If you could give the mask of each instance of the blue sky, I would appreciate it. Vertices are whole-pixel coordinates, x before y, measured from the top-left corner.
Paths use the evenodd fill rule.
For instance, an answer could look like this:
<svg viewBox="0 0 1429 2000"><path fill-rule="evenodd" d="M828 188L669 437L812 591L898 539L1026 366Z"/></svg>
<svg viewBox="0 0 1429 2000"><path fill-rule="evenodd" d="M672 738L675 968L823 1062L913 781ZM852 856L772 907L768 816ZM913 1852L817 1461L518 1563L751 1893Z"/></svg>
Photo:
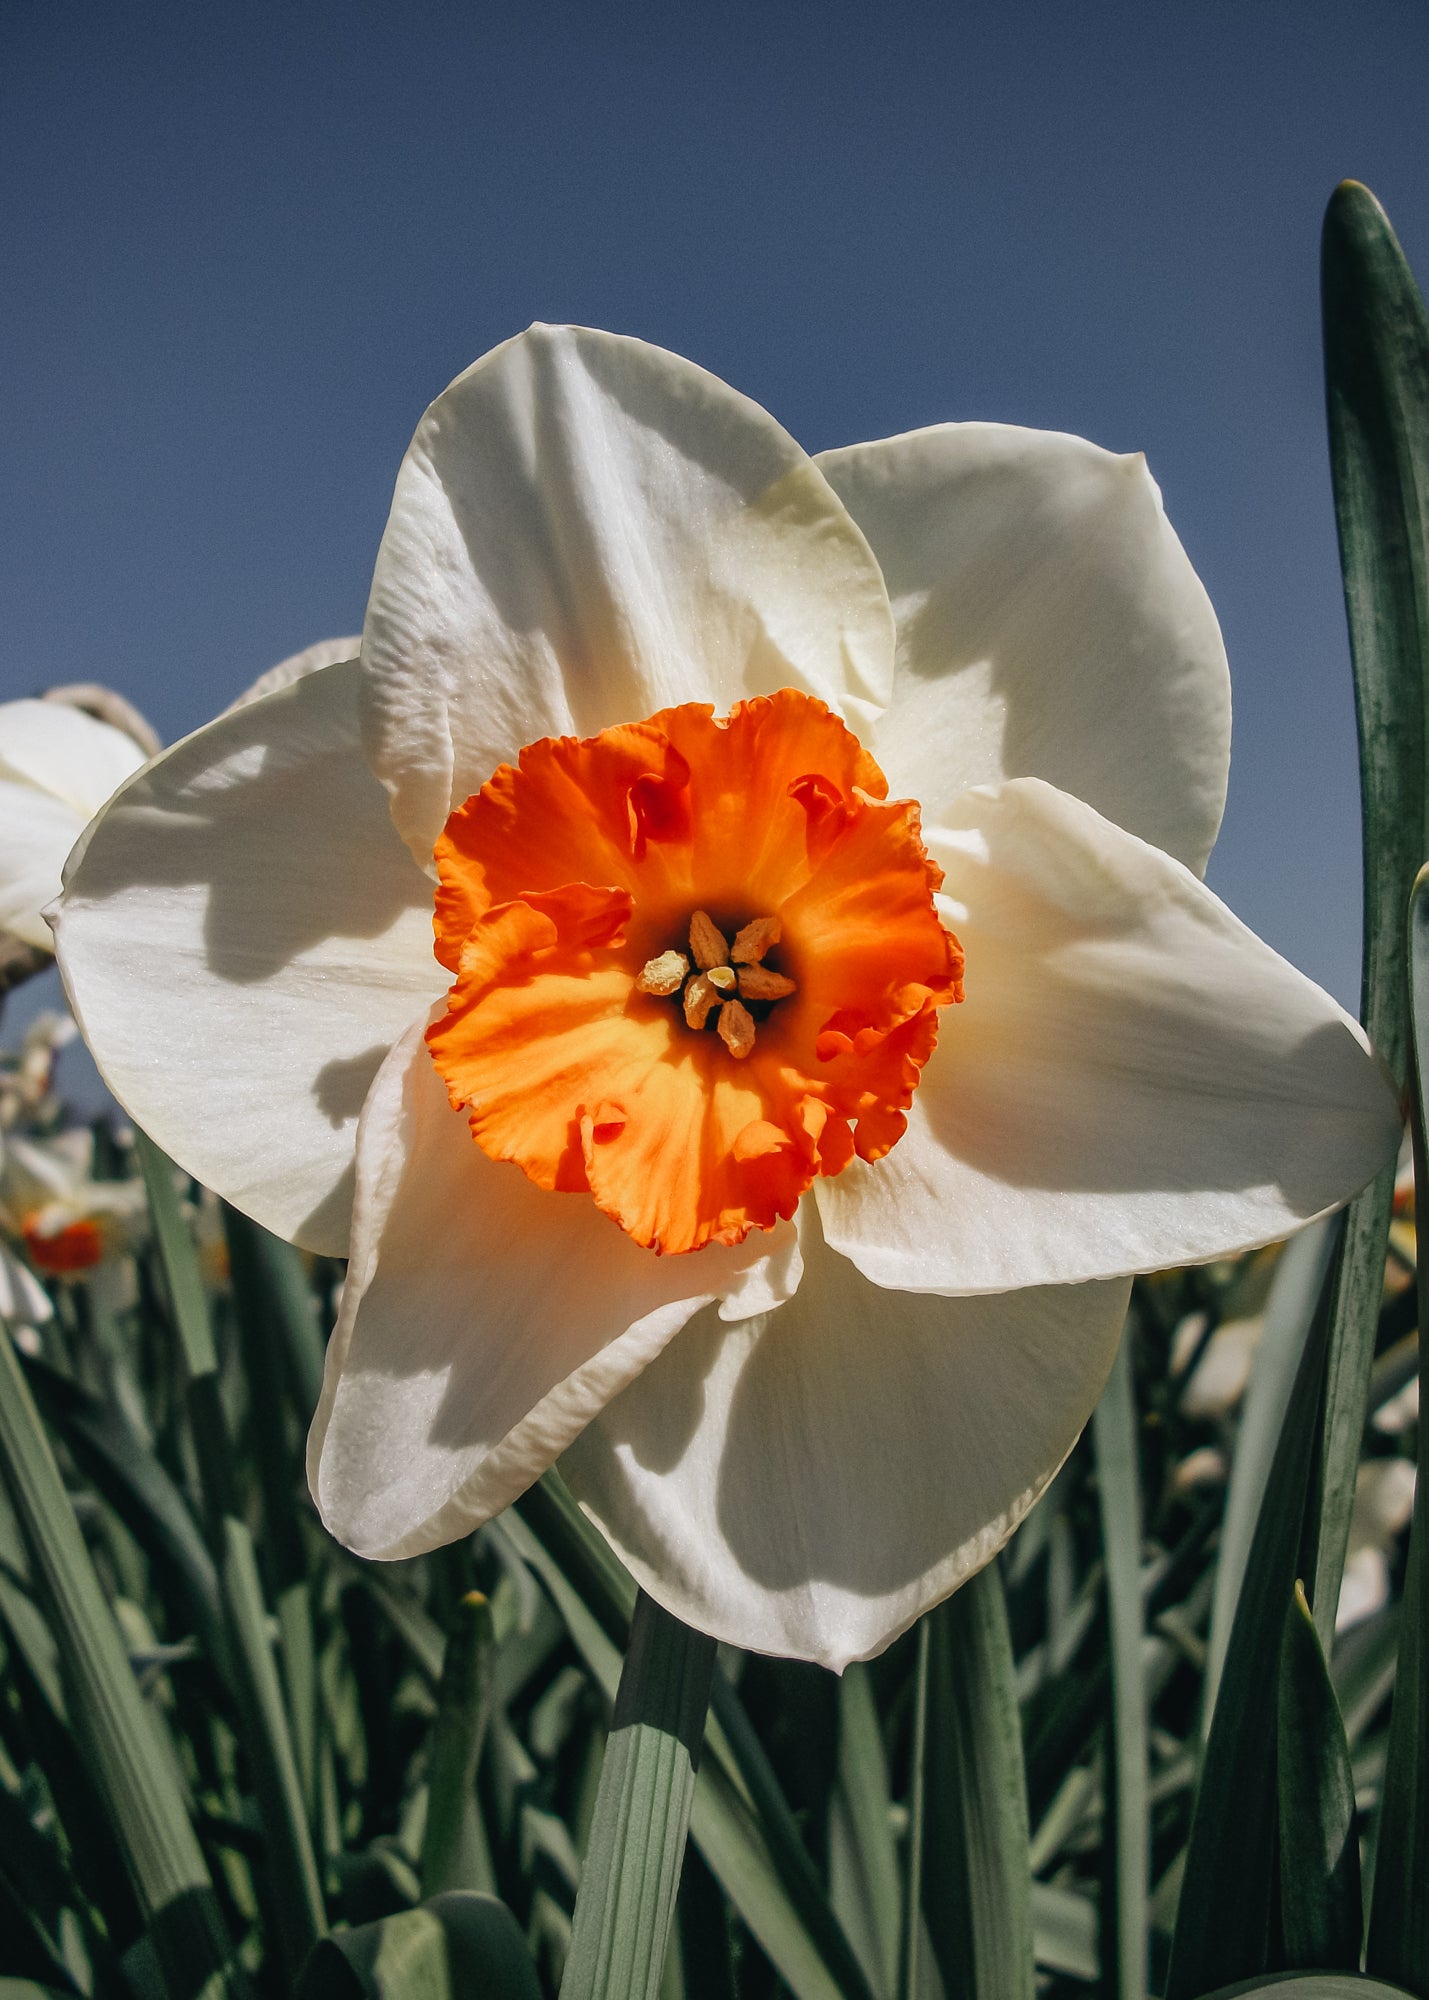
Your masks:
<svg viewBox="0 0 1429 2000"><path fill-rule="evenodd" d="M1352 704L1323 432L1317 293L1319 219L1336 180L1351 174L1377 190L1419 272L1429 274L1429 11L1420 0L1268 0L1152 6L1105 0L664 7L417 0L222 4L5 0L0 9L0 493L0 697L97 676L137 700L167 738L200 724L268 664L319 637L357 629L399 458L423 406L474 356L534 319L573 319L633 332L685 352L762 401L811 449L949 418L989 418L1077 431L1117 450L1143 449L1225 627L1237 704L1230 804L1209 879L1248 923L1352 1007L1359 987L1359 857Z"/></svg>

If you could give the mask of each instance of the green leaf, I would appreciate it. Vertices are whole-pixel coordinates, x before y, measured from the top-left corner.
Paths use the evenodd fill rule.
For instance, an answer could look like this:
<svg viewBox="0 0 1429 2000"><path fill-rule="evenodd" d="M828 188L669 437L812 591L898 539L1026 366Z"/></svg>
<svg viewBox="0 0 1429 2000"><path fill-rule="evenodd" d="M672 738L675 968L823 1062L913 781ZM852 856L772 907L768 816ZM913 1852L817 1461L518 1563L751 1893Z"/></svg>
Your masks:
<svg viewBox="0 0 1429 2000"><path fill-rule="evenodd" d="M22 1365L43 1416L72 1452L81 1470L118 1514L143 1549L176 1584L192 1624L222 1677L232 1685L232 1674L215 1563L182 1494L119 1402L106 1400L38 1360L22 1356Z"/></svg>
<svg viewBox="0 0 1429 2000"><path fill-rule="evenodd" d="M428 1759L428 1802L421 1861L422 1889L427 1897L445 1890L480 1888L489 1863L477 1815L475 1775L491 1712L494 1645L491 1610L485 1595L472 1591L459 1603L448 1638Z"/></svg>
<svg viewBox="0 0 1429 2000"><path fill-rule="evenodd" d="M902 1936L899 1961L898 2000L915 2000L922 1989L920 1963L926 1921L922 1912L927 1799L926 1773L931 1642L931 1628L925 1616L917 1626L910 1753L910 1774Z"/></svg>
<svg viewBox="0 0 1429 2000"><path fill-rule="evenodd" d="M1429 1995L1429 1671L1425 1626L1429 1610L1429 1384L1424 1341L1420 1337L1417 1481L1376 1855L1374 1888L1366 1956L1366 1969L1399 1982L1421 1996ZM1411 1109L1417 1188L1429 1191L1429 1142L1426 1138L1425 1059L1429 1052L1429 871L1418 876L1410 904L1409 941L1413 1087ZM1420 1254L1417 1276L1421 1336L1429 1300L1429 1255Z"/></svg>
<svg viewBox="0 0 1429 2000"><path fill-rule="evenodd" d="M642 1592L637 1601L604 1761L561 1991L564 2000L654 2000L660 1988L682 1863L715 1657L715 1642L667 1614Z"/></svg>
<svg viewBox="0 0 1429 2000"><path fill-rule="evenodd" d="M1104 1864L1106 1887L1102 1960L1117 1967L1116 1990L1121 2000L1144 2000L1148 1973L1149 1832L1147 1714L1141 1574L1142 1545L1141 1492L1137 1446L1137 1420L1132 1377L1129 1325L1092 1422L1108 1598L1111 1676L1111 1724L1108 1743L1108 1817Z"/></svg>
<svg viewBox="0 0 1429 2000"><path fill-rule="evenodd" d="M242 1312L245 1302L264 1316L274 1335L287 1390L305 1431L320 1398L324 1368L324 1337L300 1252L224 1202L222 1209L225 1237L229 1246L236 1302Z"/></svg>
<svg viewBox="0 0 1429 2000"><path fill-rule="evenodd" d="M798 2000L872 2000L866 1978L828 1901L773 1772L732 1686L721 1672L713 1677L705 1759L699 1771L690 1825L691 1835L746 1925ZM610 1630L620 1630L621 1602L636 1595L633 1581L578 1508L557 1475L548 1474L496 1523L548 1590L579 1652L609 1701L614 1700L621 1660ZM566 1567L584 1579L579 1591L571 1581Z"/></svg>
<svg viewBox="0 0 1429 2000"><path fill-rule="evenodd" d="M1264 1495L1234 1621L1196 1797L1166 1987L1167 2000L1190 2000L1232 1980L1258 1977L1269 1968L1272 1924L1277 1893L1275 1748L1279 1658L1286 1605L1298 1570L1333 1293L1333 1265L1306 1341Z"/></svg>
<svg viewBox="0 0 1429 2000"><path fill-rule="evenodd" d="M242 1990L209 1877L173 1775L174 1765L135 1683L127 1653L95 1574L9 1337L0 1334L0 1462L44 1596L68 1687L70 1712L111 1818L175 2000Z"/></svg>
<svg viewBox="0 0 1429 2000"><path fill-rule="evenodd" d="M413 1909L330 1936L319 1943L305 1965L294 1992L294 2000L541 2000L540 1983L518 1926L507 1906L491 1896L450 1890Z"/></svg>
<svg viewBox="0 0 1429 2000"><path fill-rule="evenodd" d="M143 1174L153 1227L169 1293L170 1303L189 1382L215 1374L217 1366L210 1315L202 1276L176 1185L174 1163L141 1129L135 1128L135 1150Z"/></svg>
<svg viewBox="0 0 1429 2000"><path fill-rule="evenodd" d="M1009 1627L1000 1571L993 1561L927 1617L930 1631L923 1909L939 1971L949 1994L976 1994L976 2000L1030 2000L1035 1990L1029 1839L1021 1737Z"/></svg>
<svg viewBox="0 0 1429 2000"><path fill-rule="evenodd" d="M1340 1712L1302 1582L1297 1581L1286 1611L1280 1660L1277 1738L1281 1924L1285 1957L1292 1965L1308 1969L1359 1970L1363 1917L1353 1771Z"/></svg>
<svg viewBox="0 0 1429 2000"><path fill-rule="evenodd" d="M836 1778L830 1801L828 1827L830 1899L874 1992L892 1993L900 1963L901 1896L897 1852L891 1821L892 1805L884 1747L869 1672L865 1665L854 1664L845 1669L838 1688L838 1745Z"/></svg>
<svg viewBox="0 0 1429 2000"><path fill-rule="evenodd" d="M1328 1221L1308 1226L1291 1240L1280 1255L1266 1304L1262 1335L1257 1347L1237 1430L1216 1562L1215 1586L1202 1701L1202 1736L1208 1735L1229 1640L1261 1505L1297 1370L1322 1289L1334 1235Z"/></svg>
<svg viewBox="0 0 1429 2000"><path fill-rule="evenodd" d="M187 1378L187 1402L205 1505L207 1531L216 1562L242 1732L268 1848L269 1867L264 1874L278 1940L290 1975L295 1975L326 1927L325 1911L288 1715L269 1637L267 1611L250 1531L240 1512L236 1464L219 1395L216 1348L196 1248L179 1202L173 1164L145 1133L136 1129L135 1139Z"/></svg>
<svg viewBox="0 0 1429 2000"><path fill-rule="evenodd" d="M297 1252L224 1203L221 1207L229 1251L235 1310L251 1407L251 1433L263 1504L262 1569L277 1611L288 1718L305 1814L311 1823L317 1819L318 1695L310 1597L299 1500L306 1481L301 1446L321 1382L323 1351L312 1300Z"/></svg>
<svg viewBox="0 0 1429 2000"><path fill-rule="evenodd" d="M1100 1978L1100 1962L1097 1946L1097 1912L1088 1898L1074 1890L1034 1880L1031 1898L1036 1965L1094 1984Z"/></svg>
<svg viewBox="0 0 1429 2000"><path fill-rule="evenodd" d="M1372 1044L1403 1086L1407 1073L1404 914L1414 877L1429 851L1429 789L1426 785L1426 673L1429 662L1429 324L1417 289L1385 214L1367 188L1345 181L1330 200L1322 240L1322 300L1330 455L1355 685L1361 763L1365 904L1362 1016ZM1393 1177L1392 1163L1352 1206L1327 1368L1312 1601L1323 1644L1330 1644L1348 1533L1379 1303Z"/></svg>

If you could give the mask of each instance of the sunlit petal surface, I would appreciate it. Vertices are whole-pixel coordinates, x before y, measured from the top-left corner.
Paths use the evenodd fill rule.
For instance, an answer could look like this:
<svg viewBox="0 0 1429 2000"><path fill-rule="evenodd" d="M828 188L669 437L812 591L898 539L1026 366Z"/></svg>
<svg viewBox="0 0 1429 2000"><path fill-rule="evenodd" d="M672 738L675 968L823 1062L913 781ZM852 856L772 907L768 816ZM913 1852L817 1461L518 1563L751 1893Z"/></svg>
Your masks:
<svg viewBox="0 0 1429 2000"><path fill-rule="evenodd" d="M892 688L893 626L881 576L861 534L807 455L765 411L692 363L642 342L579 328L535 327L479 360L429 408L405 457L376 567L362 640L367 738L375 769L392 790L396 823L424 863L449 814L526 744L544 735L591 734L680 702L710 699L721 712L748 696L797 687L833 703L855 728L867 727Z"/></svg>
<svg viewBox="0 0 1429 2000"><path fill-rule="evenodd" d="M795 1298L777 1311L729 1328L708 1312L690 1324L564 1455L562 1474L638 1578L668 1609L734 1644L841 1666L877 1651L995 1554L1056 1472L1099 1395L1120 1334L1128 1290L1125 1280L956 1301L888 1292L870 1283L823 1244L815 1225L803 1231L804 1277Z"/></svg>
<svg viewBox="0 0 1429 2000"><path fill-rule="evenodd" d="M317 1250L346 1253L357 1114L386 1049L443 985L430 945L430 885L392 829L385 795L364 763L358 738L356 667L340 664L226 716L168 751L127 788L73 863L57 932L62 969L83 1031L114 1094L153 1137L202 1181L273 1229Z"/></svg>
<svg viewBox="0 0 1429 2000"><path fill-rule="evenodd" d="M1225 798L1230 744L1230 681L1214 610L1163 511L1160 493L1140 454L1119 457L1077 437L985 423L944 425L820 455L818 462L868 537L883 569L898 625L896 687L872 740L894 792L918 797L929 820L967 786L1027 775L1042 777L1201 871L1216 837Z"/></svg>

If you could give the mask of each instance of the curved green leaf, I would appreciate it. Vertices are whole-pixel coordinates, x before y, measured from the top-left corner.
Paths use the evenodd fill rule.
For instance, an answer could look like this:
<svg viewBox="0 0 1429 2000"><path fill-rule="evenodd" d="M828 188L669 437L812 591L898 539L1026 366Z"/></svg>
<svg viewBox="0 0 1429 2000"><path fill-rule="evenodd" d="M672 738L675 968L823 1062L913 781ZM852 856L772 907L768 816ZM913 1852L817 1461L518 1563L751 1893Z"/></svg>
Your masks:
<svg viewBox="0 0 1429 2000"><path fill-rule="evenodd" d="M1400 1982L1421 1996L1429 1995L1429 1660L1426 1656L1425 1618L1429 1600L1429 1376L1421 1337L1417 1482L1376 1856L1374 1889L1366 1954L1367 1969ZM1414 1085L1411 1106L1417 1188L1429 1190L1429 1141L1426 1136L1424 1060L1429 1050L1429 870L1418 876L1410 905L1409 935L1411 1023ZM1429 1255L1420 1254L1417 1277L1421 1330L1429 1303Z"/></svg>
<svg viewBox="0 0 1429 2000"><path fill-rule="evenodd" d="M154 1720L138 1691L124 1645L92 1566L8 1334L0 1334L0 1462L43 1593L70 1695L69 1709L119 1839L175 2000L241 1990L209 1877Z"/></svg>
<svg viewBox="0 0 1429 2000"><path fill-rule="evenodd" d="M609 1734L561 1990L564 2000L654 2000L660 1990L695 1786L695 1777L715 1659L715 1642L672 1617L643 1593L639 1595Z"/></svg>
<svg viewBox="0 0 1429 2000"><path fill-rule="evenodd" d="M1298 1570L1333 1293L1328 1278L1296 1376L1262 1503L1234 1621L1196 1798L1166 1985L1167 2000L1190 2000L1236 1978L1258 1978L1269 1969L1277 1894L1275 1749L1279 1658L1286 1604Z"/></svg>
<svg viewBox="0 0 1429 2000"><path fill-rule="evenodd" d="M467 1891L448 1891L414 1909L322 1939L308 1958L294 1992L294 2000L541 2000L541 1987L519 1928L507 1906L492 1897Z"/></svg>
<svg viewBox="0 0 1429 2000"><path fill-rule="evenodd" d="M928 1616L930 1635L923 1912L945 1990L986 2000L1031 2000L1035 1984L1029 1841L1020 1723L1013 1672L1012 1649L1000 1571L993 1561Z"/></svg>
<svg viewBox="0 0 1429 2000"><path fill-rule="evenodd" d="M1364 1925L1353 1773L1340 1711L1302 1583L1297 1581L1286 1612L1280 1659L1277 1736L1281 1928L1286 1959L1304 1968L1358 1970Z"/></svg>
<svg viewBox="0 0 1429 2000"><path fill-rule="evenodd" d="M1426 677L1429 661L1429 319L1388 220L1370 191L1347 180L1328 204L1322 239L1322 301L1330 455L1354 676L1361 763L1365 913L1362 1016L1373 1045L1403 1087L1407 1074L1404 914L1414 877L1429 852L1429 788L1426 784ZM1352 1206L1327 1365L1312 1600L1323 1645L1330 1644L1347 1541L1378 1311L1393 1178L1392 1163Z"/></svg>

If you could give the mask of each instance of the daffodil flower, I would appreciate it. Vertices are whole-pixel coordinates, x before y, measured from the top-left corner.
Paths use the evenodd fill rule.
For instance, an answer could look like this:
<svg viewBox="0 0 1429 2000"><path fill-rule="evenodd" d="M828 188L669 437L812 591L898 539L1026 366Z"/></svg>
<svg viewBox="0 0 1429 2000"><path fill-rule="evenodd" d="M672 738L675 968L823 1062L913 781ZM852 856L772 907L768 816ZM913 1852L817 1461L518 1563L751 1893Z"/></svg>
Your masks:
<svg viewBox="0 0 1429 2000"><path fill-rule="evenodd" d="M52 951L52 937L40 911L59 893L63 864L79 833L123 780L143 764L148 753L125 731L62 701L27 699L0 704L0 927L39 951Z"/></svg>
<svg viewBox="0 0 1429 2000"><path fill-rule="evenodd" d="M47 1278L89 1277L105 1262L119 1258L142 1236L148 1219L143 1184L138 1179L102 1181L93 1178L93 1132L77 1126L45 1138L7 1133L0 1159L0 1227L24 1245L33 1267Z"/></svg>
<svg viewBox="0 0 1429 2000"><path fill-rule="evenodd" d="M966 423L809 458L768 414L695 366L635 340L539 327L478 361L427 412L400 472L356 661L331 665L204 728L136 778L89 832L58 916L60 959L84 1032L119 1100L186 1168L276 1231L351 1263L309 1451L312 1488L330 1530L365 1556L402 1557L460 1536L504 1507L553 1462L646 1589L684 1620L739 1645L841 1665L874 1653L995 1553L1065 1459L1108 1374L1133 1272L1263 1244L1347 1198L1394 1149L1396 1098L1347 1015L1240 925L1198 879L1218 827L1228 766L1228 675L1216 622L1143 465L1070 437Z"/></svg>

